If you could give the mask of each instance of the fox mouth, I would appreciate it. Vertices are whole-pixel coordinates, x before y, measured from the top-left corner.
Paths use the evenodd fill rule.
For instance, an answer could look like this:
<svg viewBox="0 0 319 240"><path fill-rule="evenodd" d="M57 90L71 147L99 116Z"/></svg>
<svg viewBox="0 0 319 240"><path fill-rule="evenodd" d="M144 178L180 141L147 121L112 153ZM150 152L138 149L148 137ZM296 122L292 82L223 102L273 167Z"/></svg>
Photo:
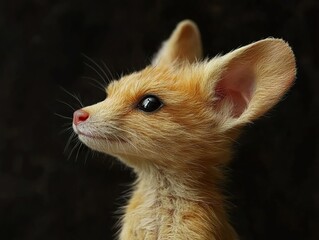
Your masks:
<svg viewBox="0 0 319 240"><path fill-rule="evenodd" d="M108 140L108 138L99 136L97 136L90 134L84 133L78 130L76 133L78 136L83 136L89 138L95 139Z"/></svg>
<svg viewBox="0 0 319 240"><path fill-rule="evenodd" d="M95 135L91 133L86 133L81 131L77 128L75 126L74 131L78 136L78 137L82 137L91 139L96 140L101 140L109 142L126 142L126 140L120 137L114 136L105 136Z"/></svg>

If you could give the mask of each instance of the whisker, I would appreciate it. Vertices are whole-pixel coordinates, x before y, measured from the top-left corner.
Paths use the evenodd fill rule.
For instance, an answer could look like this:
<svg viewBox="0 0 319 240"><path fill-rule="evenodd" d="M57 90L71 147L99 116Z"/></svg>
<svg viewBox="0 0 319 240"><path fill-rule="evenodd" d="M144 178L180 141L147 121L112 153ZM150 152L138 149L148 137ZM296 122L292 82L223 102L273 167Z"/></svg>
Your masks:
<svg viewBox="0 0 319 240"><path fill-rule="evenodd" d="M60 87L61 89L76 100L77 100L77 102L81 105L79 106L84 107L81 101L78 96L77 96L74 94L73 94L61 86Z"/></svg>
<svg viewBox="0 0 319 240"><path fill-rule="evenodd" d="M90 149L86 149L88 150L86 154L84 164L86 164L88 157L91 152L91 150Z"/></svg>
<svg viewBox="0 0 319 240"><path fill-rule="evenodd" d="M59 133L60 135L68 132L73 132L72 126L67 128L66 128L60 131Z"/></svg>
<svg viewBox="0 0 319 240"><path fill-rule="evenodd" d="M115 126L109 125L106 126L112 129L117 130L117 131L127 133L134 136L134 137L138 137L136 134L128 130L123 129Z"/></svg>
<svg viewBox="0 0 319 240"><path fill-rule="evenodd" d="M59 102L67 106L73 110L74 112L76 110L72 105L68 104L68 103L61 100L56 100Z"/></svg>
<svg viewBox="0 0 319 240"><path fill-rule="evenodd" d="M75 93L74 96L79 103L82 108L84 107L84 106L81 99L80 100L80 96L76 95Z"/></svg>
<svg viewBox="0 0 319 240"><path fill-rule="evenodd" d="M74 137L76 137L76 134L73 132L72 132L68 140L64 149L64 154L66 152L69 147L70 144Z"/></svg>
<svg viewBox="0 0 319 240"><path fill-rule="evenodd" d="M90 80L98 84L99 88L104 90L102 91L105 91L105 84L104 86L101 82L94 78L92 77L85 76L81 77L81 78Z"/></svg>
<svg viewBox="0 0 319 240"><path fill-rule="evenodd" d="M56 113L53 114L64 119L72 120L74 118L69 117Z"/></svg>
<svg viewBox="0 0 319 240"><path fill-rule="evenodd" d="M83 144L81 141L80 144L78 148L76 156L75 161L77 161L79 154L80 151L82 146L83 146Z"/></svg>
<svg viewBox="0 0 319 240"><path fill-rule="evenodd" d="M85 62L84 63L84 64L96 73L101 79L105 84L107 84L107 80L96 70L93 66Z"/></svg>
<svg viewBox="0 0 319 240"><path fill-rule="evenodd" d="M70 158L75 149L82 143L80 142L79 140L71 150L67 159L68 160L70 160Z"/></svg>
<svg viewBox="0 0 319 240"><path fill-rule="evenodd" d="M90 85L105 93L105 89L101 88L99 85L92 83L94 82L89 82Z"/></svg>
<svg viewBox="0 0 319 240"><path fill-rule="evenodd" d="M114 77L112 73L108 67L107 67L106 63L102 60L101 61L104 67L107 71L111 79L114 79Z"/></svg>
<svg viewBox="0 0 319 240"><path fill-rule="evenodd" d="M99 70L103 73L104 77L98 72L96 68L95 68L91 65L87 63L85 63L85 64L97 73L106 85L110 82L109 77L102 67L95 61L94 60L83 53L82 52L82 56L83 56L96 66Z"/></svg>

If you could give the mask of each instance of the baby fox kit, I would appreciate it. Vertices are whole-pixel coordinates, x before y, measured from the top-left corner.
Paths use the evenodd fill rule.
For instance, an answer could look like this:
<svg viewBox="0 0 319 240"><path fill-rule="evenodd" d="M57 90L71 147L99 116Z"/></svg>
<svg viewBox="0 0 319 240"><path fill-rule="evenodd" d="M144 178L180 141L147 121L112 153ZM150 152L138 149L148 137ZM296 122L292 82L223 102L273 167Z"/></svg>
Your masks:
<svg viewBox="0 0 319 240"><path fill-rule="evenodd" d="M268 38L237 49L225 55L202 61L202 48L199 30L193 22L186 20L179 23L169 39L165 41L150 65L143 70L123 77L118 81L112 81L106 89L107 98L103 101L74 112L73 127L79 139L91 149L115 156L135 171L137 179L131 199L125 209L119 239L124 240L158 239L223 240L239 239L227 219L227 209L221 189L224 177L223 170L230 160L232 143L237 137L242 127L263 114L278 102L294 81L296 72L294 55L287 43L280 39Z"/></svg>

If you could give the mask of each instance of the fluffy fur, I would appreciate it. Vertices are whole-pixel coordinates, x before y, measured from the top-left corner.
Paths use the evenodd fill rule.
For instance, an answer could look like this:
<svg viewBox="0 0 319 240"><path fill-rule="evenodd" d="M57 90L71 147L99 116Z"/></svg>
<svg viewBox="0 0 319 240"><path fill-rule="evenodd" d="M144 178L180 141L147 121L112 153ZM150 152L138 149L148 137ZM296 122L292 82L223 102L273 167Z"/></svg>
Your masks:
<svg viewBox="0 0 319 240"><path fill-rule="evenodd" d="M119 236L120 240L161 239L206 239L231 240L239 238L228 222L226 205L221 189L224 177L223 169L230 160L232 143L236 138L244 125L260 116L277 103L293 82L296 73L294 56L288 44L279 39L265 39L235 50L223 56L201 61L202 49L199 30L193 22L187 20L180 23L148 67L111 83L106 90L108 96L104 101L81 109L89 114L89 119L72 125L80 140L92 149L115 156L134 170L138 176L132 196L126 208L122 221L123 226ZM136 107L139 102L148 93L159 97L163 103L163 107L152 113L143 112Z"/></svg>

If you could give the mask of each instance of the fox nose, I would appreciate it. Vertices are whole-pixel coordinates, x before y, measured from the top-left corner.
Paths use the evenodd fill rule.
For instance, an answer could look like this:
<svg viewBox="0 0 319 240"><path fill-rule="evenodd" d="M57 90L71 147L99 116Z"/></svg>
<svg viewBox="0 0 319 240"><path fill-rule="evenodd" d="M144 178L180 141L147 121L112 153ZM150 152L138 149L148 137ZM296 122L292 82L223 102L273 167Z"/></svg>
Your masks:
<svg viewBox="0 0 319 240"><path fill-rule="evenodd" d="M89 117L89 113L81 109L80 110L76 110L73 115L73 122L76 126L77 125L81 123L86 121Z"/></svg>

